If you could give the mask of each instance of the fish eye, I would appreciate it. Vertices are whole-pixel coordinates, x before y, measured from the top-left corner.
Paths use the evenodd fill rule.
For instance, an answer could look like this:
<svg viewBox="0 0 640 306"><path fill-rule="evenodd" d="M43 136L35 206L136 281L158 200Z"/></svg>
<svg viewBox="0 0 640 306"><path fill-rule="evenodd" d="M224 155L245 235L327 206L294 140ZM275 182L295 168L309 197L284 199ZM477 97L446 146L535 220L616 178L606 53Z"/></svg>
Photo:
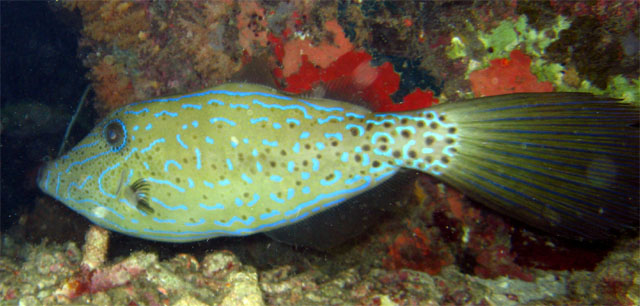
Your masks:
<svg viewBox="0 0 640 306"><path fill-rule="evenodd" d="M117 119L113 119L105 126L104 131L104 137L107 142L112 146L112 152L118 152L123 148L126 143L126 129L124 124L121 120Z"/></svg>

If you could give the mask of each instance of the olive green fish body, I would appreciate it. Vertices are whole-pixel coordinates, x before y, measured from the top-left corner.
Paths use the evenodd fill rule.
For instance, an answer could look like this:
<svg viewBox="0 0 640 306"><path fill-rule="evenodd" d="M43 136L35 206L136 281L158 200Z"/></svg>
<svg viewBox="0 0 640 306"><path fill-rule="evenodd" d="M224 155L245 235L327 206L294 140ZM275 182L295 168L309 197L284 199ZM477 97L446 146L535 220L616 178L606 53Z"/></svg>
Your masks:
<svg viewBox="0 0 640 306"><path fill-rule="evenodd" d="M383 182L402 167L415 169L439 177L472 196L515 217L538 226L567 227L578 235L595 236L591 230L584 230L584 223L594 223L608 229L628 226L638 213L627 193L637 174L617 166L637 166L637 158L622 150L637 151L632 142L638 130L627 131L624 126L602 128L617 131L611 136L598 137L584 131L605 121L627 122L635 109L622 109L621 102L603 101L614 106L586 127L575 127L575 111L564 104L562 95L547 107L528 96L438 106L434 108L402 113L372 113L361 107L333 100L292 97L263 86L247 84L225 84L204 91L134 103L113 112L74 148L42 169L39 181L40 188L101 226L133 236L160 241L185 242L221 236L249 235L289 225L330 208ZM545 114L567 112L566 118L540 115L540 123L521 114L533 110ZM595 194L615 197L623 202L617 206L608 206L604 200L588 203ZM557 141L536 137L546 130L560 135ZM597 147L596 153L571 152L568 146L576 149ZM567 160L572 153L584 160L572 164ZM625 174L631 183L613 186ZM605 116L627 112L625 116L608 120ZM573 138L562 133L567 129L575 130ZM609 144L621 140L627 149ZM577 177L585 173L592 175L586 180ZM551 183L535 183L530 180L547 180ZM570 191L555 190L556 185ZM527 145L532 151L522 152Z"/></svg>
<svg viewBox="0 0 640 306"><path fill-rule="evenodd" d="M426 111L409 114L374 114L363 108L346 103L319 99L301 99L284 95L270 88L247 84L226 84L201 92L131 104L111 114L87 137L43 173L42 188L101 226L143 238L170 241L190 241L225 235L245 235L285 226L331 207L353 196L371 189L397 171L399 166L408 166L438 174L438 167L451 145L444 145L448 125L440 121L436 112ZM415 142L414 133L428 137L428 142Z"/></svg>

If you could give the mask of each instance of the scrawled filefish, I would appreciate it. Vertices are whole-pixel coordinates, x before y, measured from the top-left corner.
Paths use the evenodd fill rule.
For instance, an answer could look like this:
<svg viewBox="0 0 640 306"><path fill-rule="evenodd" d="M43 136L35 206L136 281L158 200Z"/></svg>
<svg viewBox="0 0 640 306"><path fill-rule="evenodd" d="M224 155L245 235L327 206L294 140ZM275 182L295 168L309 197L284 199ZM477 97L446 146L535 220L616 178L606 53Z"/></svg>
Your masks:
<svg viewBox="0 0 640 306"><path fill-rule="evenodd" d="M287 226L331 208L382 183L402 168L415 169L437 177L477 200L505 214L541 228L578 237L605 238L617 230L636 227L638 217L638 111L636 107L610 99L575 93L520 94L477 99L465 102L441 104L431 108L399 113L376 113L348 103L324 99L294 97L264 86L232 83L193 93L133 103L111 113L71 150L42 167L38 182L41 189L100 226L132 236L159 241L186 242L221 236L248 235Z"/></svg>

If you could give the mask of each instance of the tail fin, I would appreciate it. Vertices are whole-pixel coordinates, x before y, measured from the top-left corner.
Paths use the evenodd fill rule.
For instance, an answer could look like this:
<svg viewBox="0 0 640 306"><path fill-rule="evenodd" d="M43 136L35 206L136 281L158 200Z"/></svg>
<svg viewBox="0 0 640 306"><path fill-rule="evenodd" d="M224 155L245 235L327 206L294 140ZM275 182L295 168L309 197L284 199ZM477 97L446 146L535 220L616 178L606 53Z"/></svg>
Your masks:
<svg viewBox="0 0 640 306"><path fill-rule="evenodd" d="M625 229L637 229L640 215L639 196L639 112L637 107L613 99L578 93L540 93L534 94L519 94L482 98L467 102L443 104L432 109L446 115L457 127L456 155L442 172L442 179L477 200L505 214L548 231L575 238L606 239Z"/></svg>

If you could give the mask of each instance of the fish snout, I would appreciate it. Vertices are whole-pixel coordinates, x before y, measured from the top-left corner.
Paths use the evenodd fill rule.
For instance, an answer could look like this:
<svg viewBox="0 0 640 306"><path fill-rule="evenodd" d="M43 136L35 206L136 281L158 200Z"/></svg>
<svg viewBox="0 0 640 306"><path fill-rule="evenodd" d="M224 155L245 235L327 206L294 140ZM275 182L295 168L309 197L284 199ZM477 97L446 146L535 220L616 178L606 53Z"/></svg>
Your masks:
<svg viewBox="0 0 640 306"><path fill-rule="evenodd" d="M38 170L38 173L36 177L36 183L39 188L44 192L48 192L48 182L51 171L50 171L52 162L51 164L50 160L49 162L44 162L40 167Z"/></svg>

